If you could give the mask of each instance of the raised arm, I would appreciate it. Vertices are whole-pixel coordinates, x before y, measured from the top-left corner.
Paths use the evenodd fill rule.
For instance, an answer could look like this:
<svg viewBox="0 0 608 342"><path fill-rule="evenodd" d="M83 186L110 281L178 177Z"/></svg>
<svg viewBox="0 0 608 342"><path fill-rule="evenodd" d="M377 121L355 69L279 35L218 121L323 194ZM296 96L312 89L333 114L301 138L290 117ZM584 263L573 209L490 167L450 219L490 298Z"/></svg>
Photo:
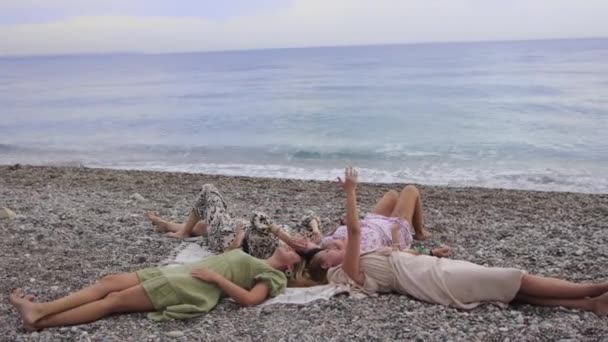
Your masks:
<svg viewBox="0 0 608 342"><path fill-rule="evenodd" d="M282 228L275 224L270 225L271 232L279 239L295 250L303 252L320 247L313 243L302 237L296 237L292 236L283 230Z"/></svg>
<svg viewBox="0 0 608 342"><path fill-rule="evenodd" d="M358 173L352 167L348 167L345 171L345 177L344 181L340 180L346 194L346 223L348 236L344 260L342 264L342 268L349 276L349 277L362 286L364 282L364 277L360 270L360 246L361 234L357 208L356 191Z"/></svg>
<svg viewBox="0 0 608 342"><path fill-rule="evenodd" d="M258 282L251 290L247 290L235 284L221 275L213 271L206 268L199 268L192 270L191 275L196 278L209 283L212 283L219 287L224 293L242 306L254 306L263 302L268 296L270 292L270 288L264 282Z"/></svg>

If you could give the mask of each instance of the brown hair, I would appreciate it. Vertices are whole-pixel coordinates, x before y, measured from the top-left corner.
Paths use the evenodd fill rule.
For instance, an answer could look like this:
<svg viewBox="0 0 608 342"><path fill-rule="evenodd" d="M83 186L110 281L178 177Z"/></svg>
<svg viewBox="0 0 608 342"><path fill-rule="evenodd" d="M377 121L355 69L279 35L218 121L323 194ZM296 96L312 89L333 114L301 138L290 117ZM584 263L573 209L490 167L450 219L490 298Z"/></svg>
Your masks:
<svg viewBox="0 0 608 342"><path fill-rule="evenodd" d="M287 287L307 287L319 285L316 281L312 280L307 270L307 260L303 259L295 265L292 274L288 278L288 282Z"/></svg>
<svg viewBox="0 0 608 342"><path fill-rule="evenodd" d="M319 283L324 284L328 284L327 275L327 269L323 267L323 261L320 253L316 253L311 259L308 263L307 269L311 279Z"/></svg>

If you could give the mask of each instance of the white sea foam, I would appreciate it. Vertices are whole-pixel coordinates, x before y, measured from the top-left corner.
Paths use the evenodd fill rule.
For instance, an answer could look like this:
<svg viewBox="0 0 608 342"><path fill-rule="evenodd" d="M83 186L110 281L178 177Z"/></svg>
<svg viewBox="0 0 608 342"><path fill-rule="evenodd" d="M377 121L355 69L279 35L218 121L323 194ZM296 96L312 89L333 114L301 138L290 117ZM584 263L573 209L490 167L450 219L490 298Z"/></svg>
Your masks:
<svg viewBox="0 0 608 342"><path fill-rule="evenodd" d="M511 161L489 162L483 159L459 158L454 153L448 156L434 155L422 155L417 158L395 157L388 159L355 159L350 156L366 156L361 154L341 155L326 160L322 154L307 153L303 159L285 158L281 153L268 154L263 151L234 149L229 151L219 150L182 151L181 149L153 148L135 150L123 149L119 150L73 151L46 149L30 149L14 146L4 146L0 154L0 164L25 164L78 167L82 166L121 169L132 169L212 174L274 178L284 178L308 180L335 180L343 171L343 165L351 163L360 168L363 182L386 183L410 183L451 186L479 186L483 187L551 191L563 191L593 193L608 193L608 166L596 163L560 163L538 160L531 162Z"/></svg>
<svg viewBox="0 0 608 342"><path fill-rule="evenodd" d="M410 183L459 187L463 186L548 191L561 191L591 193L608 193L608 173L602 175L576 170L567 173L550 169L538 169L525 171L492 169L452 168L448 165L441 165L433 167L420 169L405 168L393 171L370 168L364 167L360 168L361 181L375 183ZM343 173L343 168L330 167L326 168L310 168L276 164L264 165L229 163L231 164L215 163L185 164L167 165L155 162L133 164L93 165L115 169L136 169L160 171L196 173L236 176L244 176L268 178L287 178L292 179L333 181Z"/></svg>

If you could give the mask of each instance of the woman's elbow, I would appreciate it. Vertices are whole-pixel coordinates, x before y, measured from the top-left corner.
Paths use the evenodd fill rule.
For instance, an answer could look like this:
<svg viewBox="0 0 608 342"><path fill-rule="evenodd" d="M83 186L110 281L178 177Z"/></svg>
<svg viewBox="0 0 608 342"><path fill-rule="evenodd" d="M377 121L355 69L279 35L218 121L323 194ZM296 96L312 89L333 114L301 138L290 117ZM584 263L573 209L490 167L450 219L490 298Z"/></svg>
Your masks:
<svg viewBox="0 0 608 342"><path fill-rule="evenodd" d="M260 300L259 298L249 298L251 297L243 299L240 303L240 305L244 307L252 307L262 303L263 302L265 298Z"/></svg>
<svg viewBox="0 0 608 342"><path fill-rule="evenodd" d="M243 307L251 307L255 305L256 305L252 300L248 298L245 298L238 301L238 303Z"/></svg>
<svg viewBox="0 0 608 342"><path fill-rule="evenodd" d="M244 307L252 307L256 305L257 305L257 304L251 301L245 301L241 303L241 306Z"/></svg>

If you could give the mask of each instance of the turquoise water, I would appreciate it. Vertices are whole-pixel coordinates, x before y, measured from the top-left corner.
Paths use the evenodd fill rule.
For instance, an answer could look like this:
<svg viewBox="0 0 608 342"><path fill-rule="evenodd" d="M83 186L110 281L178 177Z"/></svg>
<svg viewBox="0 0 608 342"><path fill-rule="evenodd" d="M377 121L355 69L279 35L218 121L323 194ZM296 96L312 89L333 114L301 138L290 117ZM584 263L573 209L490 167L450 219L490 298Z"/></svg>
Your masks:
<svg viewBox="0 0 608 342"><path fill-rule="evenodd" d="M373 46L153 55L107 55L0 58L0 163L73 164L101 167L179 171L310 179L334 179L346 163L362 167L364 181L478 186L608 193L608 39Z"/></svg>

